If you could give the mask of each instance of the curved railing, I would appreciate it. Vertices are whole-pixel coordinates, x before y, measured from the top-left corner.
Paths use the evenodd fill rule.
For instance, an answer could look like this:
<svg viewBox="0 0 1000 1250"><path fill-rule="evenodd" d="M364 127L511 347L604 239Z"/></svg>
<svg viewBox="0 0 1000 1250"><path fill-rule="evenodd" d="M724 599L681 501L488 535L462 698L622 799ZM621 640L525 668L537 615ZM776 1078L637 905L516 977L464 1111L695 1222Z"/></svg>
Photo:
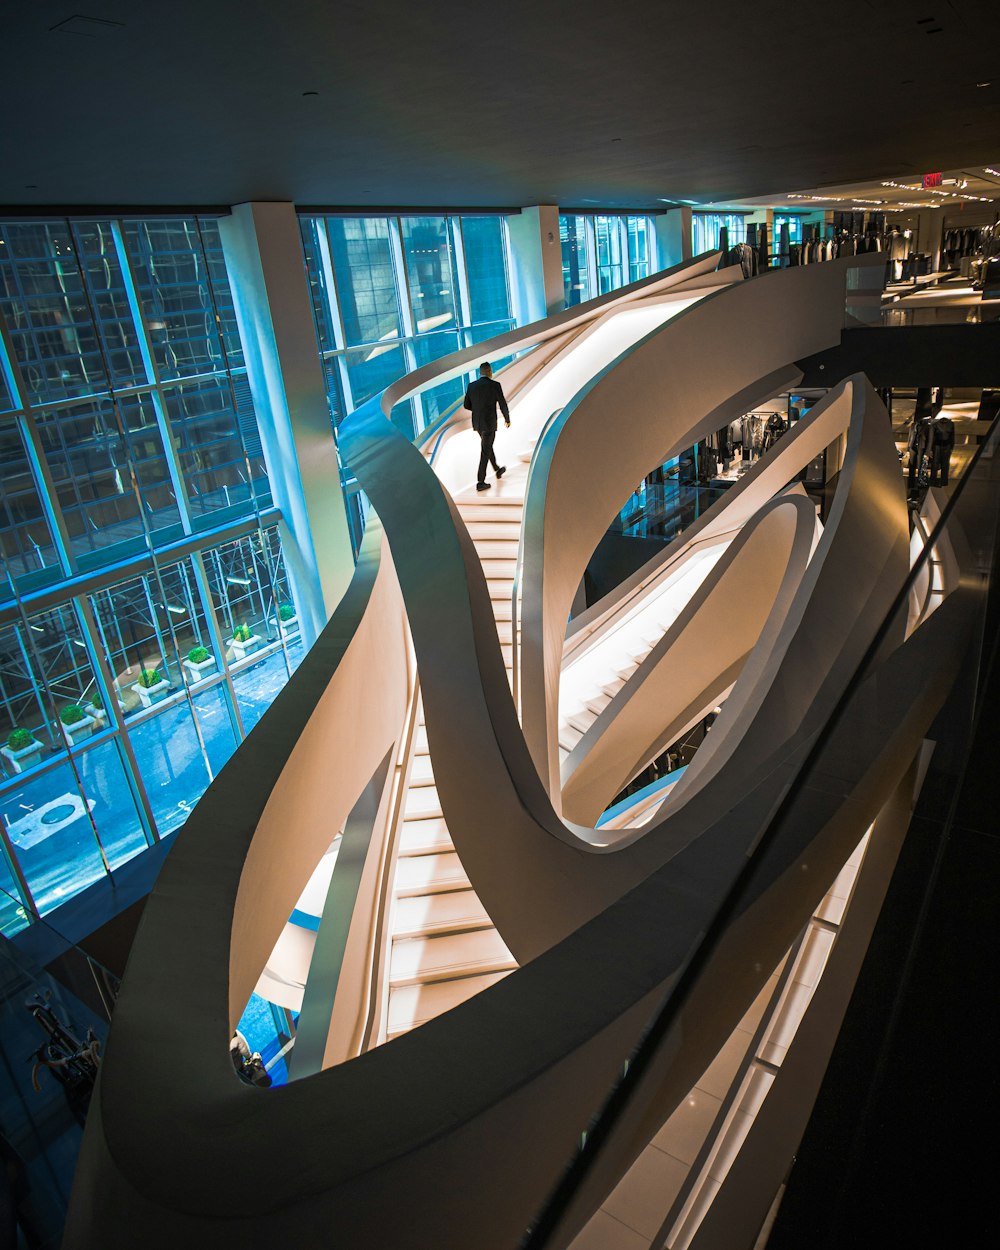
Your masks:
<svg viewBox="0 0 1000 1250"><path fill-rule="evenodd" d="M693 986L685 980L684 1027L668 1055L658 1052L654 1087L629 1132L601 1154L601 1167L575 1196L559 1244L633 1159L725 1039L814 908L827 884L912 758L960 660L965 599L954 592L906 642L893 633L879 674L879 699L843 715L828 743L838 784L795 791L798 770L870 645L908 568L905 502L885 419L866 385L853 387L858 414L828 524L782 619L767 622L720 720L705 764L684 774L658 817L638 831L576 826L562 821L517 722L481 565L452 498L421 454L386 419L392 404L433 375L423 372L362 407L341 428L340 448L385 528L391 563L370 534L354 584L318 643L189 820L149 902L124 984L78 1175L66 1249L120 1242L123 1228L155 1249L185 1242L264 1247L280 1237L308 1246L339 1244L496 1250L515 1245L660 999L678 980L780 803L789 817L756 864L752 885ZM226 1051L228 1036L308 872L398 738L409 687L401 593L419 670L435 776L453 839L470 878L523 967L463 1005L382 1047L266 1093L237 1082ZM580 413L623 367L631 394L657 391L665 363L688 350L700 308L715 308L707 324L732 340L747 317L782 306L771 277L695 304L584 388L567 408ZM544 637L582 541L575 529L562 533L572 551L553 589L542 570L524 594ZM541 542L559 558L554 518L567 516L561 454L550 444L541 463L558 500L542 509ZM839 308L843 290L824 274L802 281L815 298ZM601 464L617 482L633 452L622 438ZM685 394L687 433L672 421L670 439L695 437L703 411ZM266 1183L250 1186L232 1159L266 1159ZM808 332L789 326L786 362L822 328L813 318ZM717 411L736 380L736 370L705 400ZM446 374L496 346L442 364ZM562 634L540 665L559 664ZM824 307L821 323L834 338L836 317ZM526 539L526 567L543 558ZM807 854L811 872L788 872Z"/></svg>

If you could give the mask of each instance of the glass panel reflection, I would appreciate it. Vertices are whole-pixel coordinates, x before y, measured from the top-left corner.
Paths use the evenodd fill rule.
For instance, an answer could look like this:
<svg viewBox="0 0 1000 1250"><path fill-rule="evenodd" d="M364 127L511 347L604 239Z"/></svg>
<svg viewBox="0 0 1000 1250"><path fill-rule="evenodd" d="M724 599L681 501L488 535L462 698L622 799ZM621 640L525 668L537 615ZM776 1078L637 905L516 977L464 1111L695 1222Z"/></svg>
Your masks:
<svg viewBox="0 0 1000 1250"><path fill-rule="evenodd" d="M503 221L499 216L462 217L462 231L472 322L486 322L507 319L511 316Z"/></svg>
<svg viewBox="0 0 1000 1250"><path fill-rule="evenodd" d="M585 221L583 215L559 215L561 240L565 305L569 307L588 300L591 296L588 266L588 254Z"/></svg>
<svg viewBox="0 0 1000 1250"><path fill-rule="evenodd" d="M125 221L124 233L160 379L172 379L223 369L224 362L208 268L195 218L159 219Z"/></svg>
<svg viewBox="0 0 1000 1250"><path fill-rule="evenodd" d="M400 224L415 331L420 334L457 322L458 294L454 254L448 219L444 217L403 217Z"/></svg>
<svg viewBox="0 0 1000 1250"><path fill-rule="evenodd" d="M107 391L108 382L69 223L63 219L50 221L0 222L0 312L5 318L29 397L35 401L50 401Z"/></svg>
<svg viewBox="0 0 1000 1250"><path fill-rule="evenodd" d="M26 450L19 424L13 419L0 419L0 551L9 574L18 584L34 575L59 574L59 561Z"/></svg>
<svg viewBox="0 0 1000 1250"><path fill-rule="evenodd" d="M72 768L65 762L2 792L0 796L0 814L12 849L30 883L36 906L41 913L49 911L105 875L95 828L95 813L99 800L89 794L86 802L81 794Z"/></svg>
<svg viewBox="0 0 1000 1250"><path fill-rule="evenodd" d="M161 836L171 832L182 825L211 780L199 740L190 706L184 701L167 707L157 714L131 727L130 736L138 767Z"/></svg>
<svg viewBox="0 0 1000 1250"><path fill-rule="evenodd" d="M347 345L352 345L400 337L400 323L394 270L387 218L348 218L332 217L327 219L327 229Z"/></svg>

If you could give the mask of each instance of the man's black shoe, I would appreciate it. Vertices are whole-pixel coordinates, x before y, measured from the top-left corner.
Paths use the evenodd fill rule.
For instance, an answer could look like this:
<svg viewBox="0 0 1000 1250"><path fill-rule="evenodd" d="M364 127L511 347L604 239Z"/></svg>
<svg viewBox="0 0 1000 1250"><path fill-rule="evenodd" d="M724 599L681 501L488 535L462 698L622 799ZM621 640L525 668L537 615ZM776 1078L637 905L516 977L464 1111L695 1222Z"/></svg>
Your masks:
<svg viewBox="0 0 1000 1250"><path fill-rule="evenodd" d="M501 466L495 471L495 476L498 481L503 475L506 471L506 466Z"/></svg>
<svg viewBox="0 0 1000 1250"><path fill-rule="evenodd" d="M491 484L487 482L479 482L476 486L477 491L483 491L491 488Z"/></svg>

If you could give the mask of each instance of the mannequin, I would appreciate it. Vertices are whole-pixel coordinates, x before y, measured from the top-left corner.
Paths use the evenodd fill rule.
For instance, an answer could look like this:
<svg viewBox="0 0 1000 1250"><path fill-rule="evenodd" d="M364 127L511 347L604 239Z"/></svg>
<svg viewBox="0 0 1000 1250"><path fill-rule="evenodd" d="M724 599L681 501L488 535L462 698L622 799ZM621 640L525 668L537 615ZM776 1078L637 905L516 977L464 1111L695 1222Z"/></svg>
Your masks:
<svg viewBox="0 0 1000 1250"><path fill-rule="evenodd" d="M939 416L930 423L932 437L930 484L947 486L949 479L950 458L955 441L954 425L949 417Z"/></svg>

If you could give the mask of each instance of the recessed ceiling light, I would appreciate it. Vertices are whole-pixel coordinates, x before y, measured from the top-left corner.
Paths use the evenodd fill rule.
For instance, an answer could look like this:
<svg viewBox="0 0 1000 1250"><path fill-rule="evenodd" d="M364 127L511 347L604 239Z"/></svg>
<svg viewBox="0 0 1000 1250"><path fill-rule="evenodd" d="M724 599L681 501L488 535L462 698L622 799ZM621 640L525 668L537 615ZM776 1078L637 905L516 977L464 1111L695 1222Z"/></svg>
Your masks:
<svg viewBox="0 0 1000 1250"><path fill-rule="evenodd" d="M977 88L987 88L992 85L992 81L980 81L975 84Z"/></svg>
<svg viewBox="0 0 1000 1250"><path fill-rule="evenodd" d="M303 91L302 94L303 97L314 97L319 95L318 91L313 90Z"/></svg>

